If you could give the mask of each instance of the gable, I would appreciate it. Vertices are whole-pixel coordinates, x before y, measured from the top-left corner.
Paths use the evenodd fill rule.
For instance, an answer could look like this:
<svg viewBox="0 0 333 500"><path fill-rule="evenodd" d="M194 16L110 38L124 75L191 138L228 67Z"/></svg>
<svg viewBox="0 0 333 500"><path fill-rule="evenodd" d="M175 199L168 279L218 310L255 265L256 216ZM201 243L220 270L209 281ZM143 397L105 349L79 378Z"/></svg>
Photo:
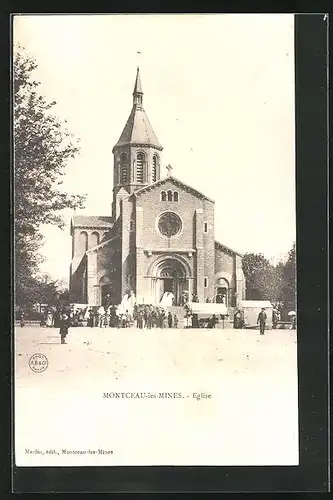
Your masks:
<svg viewBox="0 0 333 500"><path fill-rule="evenodd" d="M122 186L117 192L116 190L116 195L120 195L125 197L128 196L129 196L129 192Z"/></svg>
<svg viewBox="0 0 333 500"><path fill-rule="evenodd" d="M156 181L156 182L138 190L134 193L136 197L138 197L147 192L166 186L170 185L187 192L198 198L207 200L212 203L216 203L214 201L204 195L204 194L172 176L161 179L162 180Z"/></svg>

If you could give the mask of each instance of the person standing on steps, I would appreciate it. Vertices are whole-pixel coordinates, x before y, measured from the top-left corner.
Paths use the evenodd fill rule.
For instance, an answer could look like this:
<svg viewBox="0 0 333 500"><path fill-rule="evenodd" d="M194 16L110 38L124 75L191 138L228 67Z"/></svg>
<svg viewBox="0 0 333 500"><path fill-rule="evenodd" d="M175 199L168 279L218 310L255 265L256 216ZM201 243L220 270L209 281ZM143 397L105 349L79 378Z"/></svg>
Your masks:
<svg viewBox="0 0 333 500"><path fill-rule="evenodd" d="M265 331L266 322L267 318L267 315L265 311L265 308L262 308L261 311L258 316L257 320L257 324L259 324L260 328L260 335L264 335Z"/></svg>
<svg viewBox="0 0 333 500"><path fill-rule="evenodd" d="M175 313L173 320L174 328L178 328L178 318L176 314Z"/></svg>
<svg viewBox="0 0 333 500"><path fill-rule="evenodd" d="M172 314L169 310L168 317L168 327L171 328L172 328L173 321Z"/></svg>

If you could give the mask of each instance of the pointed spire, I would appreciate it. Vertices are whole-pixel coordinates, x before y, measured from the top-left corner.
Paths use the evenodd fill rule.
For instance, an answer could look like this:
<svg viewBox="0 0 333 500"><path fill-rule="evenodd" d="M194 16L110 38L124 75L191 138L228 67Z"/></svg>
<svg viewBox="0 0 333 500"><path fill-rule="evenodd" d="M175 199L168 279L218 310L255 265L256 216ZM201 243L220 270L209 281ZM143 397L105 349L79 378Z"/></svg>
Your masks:
<svg viewBox="0 0 333 500"><path fill-rule="evenodd" d="M139 68L139 65L137 68L137 71L135 83L133 94L133 105L137 105L142 106L142 99L143 95L141 83Z"/></svg>
<svg viewBox="0 0 333 500"><path fill-rule="evenodd" d="M135 84L134 91L133 93L143 93L142 90L141 82L140 78L140 74L139 65L137 68L137 72Z"/></svg>

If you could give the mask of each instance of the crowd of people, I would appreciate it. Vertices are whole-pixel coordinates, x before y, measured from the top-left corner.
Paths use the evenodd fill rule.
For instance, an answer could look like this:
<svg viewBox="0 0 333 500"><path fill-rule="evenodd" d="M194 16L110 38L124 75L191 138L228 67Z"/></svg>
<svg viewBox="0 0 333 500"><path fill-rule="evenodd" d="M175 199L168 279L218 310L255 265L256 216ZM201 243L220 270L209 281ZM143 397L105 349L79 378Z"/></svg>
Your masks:
<svg viewBox="0 0 333 500"><path fill-rule="evenodd" d="M173 314L161 306L155 306L151 304L137 304L134 293L132 291L128 294L125 294L120 305L116 306L112 304L110 296L106 295L101 306L83 307L76 307L75 305L65 306L58 308L48 308L45 312L40 322L40 327L51 327L60 328L65 315L69 327L94 327L105 328L109 327L122 328L134 327L141 328L177 328L179 320L177 314Z"/></svg>
<svg viewBox="0 0 333 500"><path fill-rule="evenodd" d="M278 323L281 322L289 323L290 321L290 329L296 329L297 318L296 313L295 311L291 311L286 308L283 302L275 302L277 303L272 303L273 308L272 317L272 328L275 329L278 327Z"/></svg>
<svg viewBox="0 0 333 500"><path fill-rule="evenodd" d="M159 305L145 304L138 304L134 292L130 292L125 294L120 304L116 306L112 304L110 294L105 295L101 306L67 305L47 308L44 312L39 326L59 328L61 343L64 343L70 327L83 327L81 326L104 328L112 327L117 328L126 328L135 327L139 329L166 328L178 328L179 320L177 314L171 312L166 305L173 305L173 297L167 296ZM182 302L184 314L184 328L198 328L202 325L199 320L198 315L193 313L188 297L185 292L182 297ZM273 304L272 317L272 327L277 328L278 323L281 319L281 304ZM237 309L234 314L233 325L235 329L244 328L244 318L241 310ZM267 316L264 308L259 313L257 322L260 327L260 333L264 334ZM218 315L213 314L205 323L206 328L214 328L219 321ZM296 313L291 318L291 329L296 327ZM20 324L24 327L25 320L23 310L20 316ZM197 296L192 295L192 302L198 302Z"/></svg>
<svg viewBox="0 0 333 500"><path fill-rule="evenodd" d="M40 326L45 327L52 327L59 328L62 343L65 343L65 338L70 327L91 327L106 328L110 327L119 328L124 328L135 327L139 329L166 328L178 328L179 320L177 314L171 312L166 306L167 300L163 301L158 305L148 304L138 304L133 291L125 294L120 304L116 306L111 303L111 298L108 293L104 298L101 306L89 306L67 305L59 308L53 307L47 308L40 322ZM198 315L192 313L188 299L188 295L185 292L182 298L182 302L184 313L184 328L199 328L199 324ZM218 319L214 314L208 321L207 328L214 328L218 321ZM198 302L197 295L192 295L192 302ZM169 301L171 303L170 297L166 297Z"/></svg>

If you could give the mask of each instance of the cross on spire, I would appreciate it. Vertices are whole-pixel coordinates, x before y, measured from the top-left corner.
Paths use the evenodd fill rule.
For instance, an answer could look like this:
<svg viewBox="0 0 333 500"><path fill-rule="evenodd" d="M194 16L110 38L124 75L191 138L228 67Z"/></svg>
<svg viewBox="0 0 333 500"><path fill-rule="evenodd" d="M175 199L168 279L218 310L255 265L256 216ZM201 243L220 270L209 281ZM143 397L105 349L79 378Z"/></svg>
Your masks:
<svg viewBox="0 0 333 500"><path fill-rule="evenodd" d="M170 177L172 172L173 168L169 163L166 167L167 171L167 177Z"/></svg>

